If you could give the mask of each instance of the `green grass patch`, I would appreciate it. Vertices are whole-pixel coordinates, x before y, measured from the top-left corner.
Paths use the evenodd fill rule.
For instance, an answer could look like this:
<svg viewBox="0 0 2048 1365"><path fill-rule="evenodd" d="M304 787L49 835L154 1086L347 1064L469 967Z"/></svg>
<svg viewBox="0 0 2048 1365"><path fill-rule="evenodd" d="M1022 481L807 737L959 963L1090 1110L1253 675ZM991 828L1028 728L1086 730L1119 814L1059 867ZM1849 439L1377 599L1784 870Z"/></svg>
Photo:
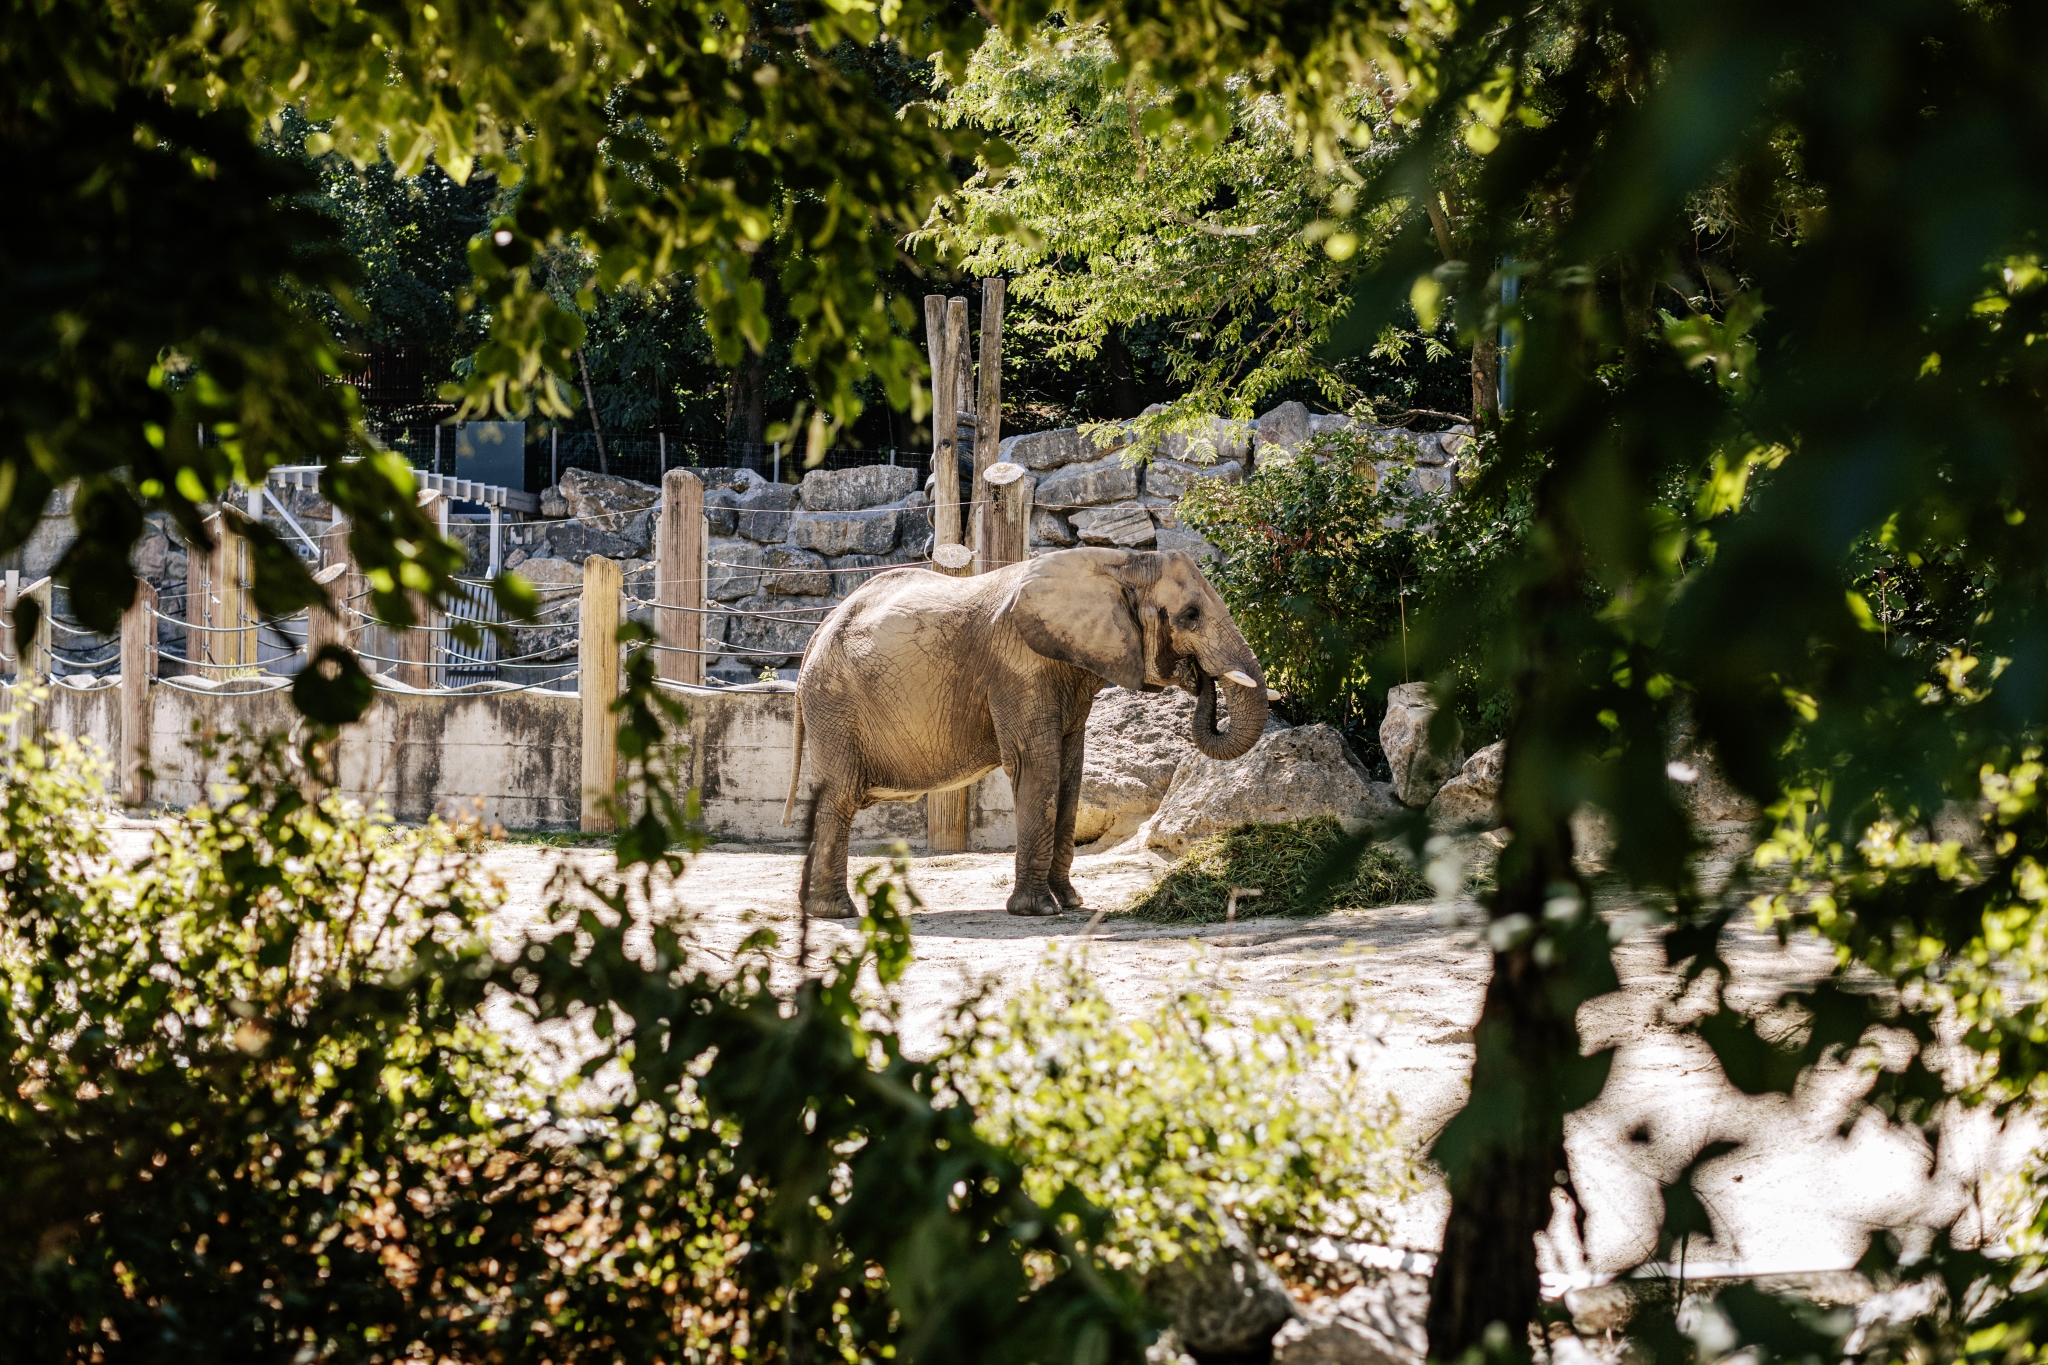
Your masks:
<svg viewBox="0 0 2048 1365"><path fill-rule="evenodd" d="M1369 908L1429 899L1435 894L1430 884L1393 851L1369 847L1359 860L1352 876L1312 903L1306 894L1308 878L1345 836L1336 819L1325 816L1305 821L1279 824L1245 824L1197 842L1171 866L1164 878L1126 912L1139 919L1172 923L1210 923L1224 920L1231 887L1259 888L1264 894L1258 899L1240 899L1240 917L1305 916L1340 909Z"/></svg>
<svg viewBox="0 0 2048 1365"><path fill-rule="evenodd" d="M588 833L573 831L521 831L505 833L497 842L565 848L610 848L616 835L605 833Z"/></svg>

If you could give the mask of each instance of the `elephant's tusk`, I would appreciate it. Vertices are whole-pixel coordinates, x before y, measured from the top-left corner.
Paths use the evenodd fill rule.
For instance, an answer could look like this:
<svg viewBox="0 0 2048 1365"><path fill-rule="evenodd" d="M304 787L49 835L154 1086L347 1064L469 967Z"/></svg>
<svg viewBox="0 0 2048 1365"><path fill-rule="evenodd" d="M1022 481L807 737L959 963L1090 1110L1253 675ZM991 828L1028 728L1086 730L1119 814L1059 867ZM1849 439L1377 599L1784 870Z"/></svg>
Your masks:
<svg viewBox="0 0 2048 1365"><path fill-rule="evenodd" d="M1267 691L1268 702L1282 700L1282 693L1277 690L1268 688Z"/></svg>
<svg viewBox="0 0 2048 1365"><path fill-rule="evenodd" d="M1257 686L1254 680L1241 670L1231 670L1222 675L1224 679L1239 686L1248 688Z"/></svg>

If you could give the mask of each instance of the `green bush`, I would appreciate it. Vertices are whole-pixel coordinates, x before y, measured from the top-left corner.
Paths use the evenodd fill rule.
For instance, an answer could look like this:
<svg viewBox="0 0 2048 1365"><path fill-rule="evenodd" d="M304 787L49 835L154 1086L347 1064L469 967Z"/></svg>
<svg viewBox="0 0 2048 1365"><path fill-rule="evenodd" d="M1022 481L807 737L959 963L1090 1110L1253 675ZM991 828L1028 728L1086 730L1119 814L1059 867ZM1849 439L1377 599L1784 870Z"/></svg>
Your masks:
<svg viewBox="0 0 2048 1365"><path fill-rule="evenodd" d="M1528 513L1521 494L1420 498L1401 489L1398 477L1383 477L1375 463L1413 461L1413 444L1398 439L1390 450L1355 428L1321 435L1312 449L1328 458L1271 460L1239 486L1199 480L1182 502L1179 517L1220 549L1223 561L1207 570L1268 675L1302 719L1327 721L1376 747L1370 736L1388 686L1405 678L1447 677L1471 747L1496 739L1505 718L1505 700L1484 677L1484 660L1471 651L1441 659L1428 641L1428 618L1439 605L1452 604L1458 614L1497 611L1467 589L1515 549Z"/></svg>
<svg viewBox="0 0 2048 1365"><path fill-rule="evenodd" d="M1262 896L1240 901L1240 916L1301 916L1337 909L1370 908L1434 898L1432 885L1396 853L1377 847L1365 849L1350 874L1325 895L1310 898L1308 880L1347 838L1336 819L1326 816L1299 822L1243 825L1195 842L1172 866L1156 886L1126 912L1138 918L1171 923L1211 923L1224 920L1231 887L1258 888Z"/></svg>
<svg viewBox="0 0 2048 1365"><path fill-rule="evenodd" d="M1138 1018L1118 1015L1080 958L1057 957L998 1013L967 1012L937 1064L979 1115L978 1130L1024 1162L1026 1190L1047 1205L1071 1189L1109 1212L1111 1221L1095 1248L1108 1261L1141 1274L1162 1263L1215 1246L1218 1214L1228 1214L1268 1245L1298 1231L1359 1239L1385 1236L1385 1211L1413 1187L1411 1160L1396 1138L1400 1116L1392 1097L1367 1091L1352 1051L1328 1041L1333 1027L1354 1023L1362 1004L1353 987L1341 982L1313 1014L1296 995L1278 1012L1261 1012L1244 1023L1227 1017L1230 998L1196 960L1187 984Z"/></svg>
<svg viewBox="0 0 2048 1365"><path fill-rule="evenodd" d="M527 931L490 923L502 900L475 826L402 829L333 798L309 804L277 740L233 758L219 800L165 820L148 856L131 868L111 855L96 755L57 737L0 754L0 1221L0 1358L12 1362L591 1362L690 1360L1136 1361L1142 1346L1135 1296L1058 1231L1101 1221L1074 1196L1048 1211L1028 1199L1017 1163L975 1134L972 1109L930 1105L937 1074L899 1053L891 1009L854 990L857 979L895 981L909 957L902 872L862 878L867 934L860 947L820 957L794 993L769 989L773 934L759 933L714 977L697 968L678 924L633 909L672 902L673 855L631 863L596 883L567 870ZM553 1079L543 1061L551 1043L565 1049Z"/></svg>

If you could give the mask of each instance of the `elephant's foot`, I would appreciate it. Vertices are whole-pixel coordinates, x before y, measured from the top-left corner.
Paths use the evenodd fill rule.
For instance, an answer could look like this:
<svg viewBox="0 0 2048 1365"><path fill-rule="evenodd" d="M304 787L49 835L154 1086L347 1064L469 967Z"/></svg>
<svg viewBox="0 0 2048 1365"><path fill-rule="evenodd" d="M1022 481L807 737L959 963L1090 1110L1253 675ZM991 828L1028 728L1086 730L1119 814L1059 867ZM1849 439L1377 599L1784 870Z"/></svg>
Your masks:
<svg viewBox="0 0 2048 1365"><path fill-rule="evenodd" d="M1068 910L1080 910L1084 908L1084 902L1081 894L1065 874L1053 874L1048 881L1049 890L1062 908Z"/></svg>
<svg viewBox="0 0 2048 1365"><path fill-rule="evenodd" d="M859 912L850 895L842 891L839 896L815 898L806 904L805 909L809 917L819 919L852 919L858 917Z"/></svg>
<svg viewBox="0 0 2048 1365"><path fill-rule="evenodd" d="M1031 917L1056 916L1062 913L1062 905L1050 890L1042 888L1033 890L1021 887L1010 896L1007 905L1008 912L1013 915Z"/></svg>

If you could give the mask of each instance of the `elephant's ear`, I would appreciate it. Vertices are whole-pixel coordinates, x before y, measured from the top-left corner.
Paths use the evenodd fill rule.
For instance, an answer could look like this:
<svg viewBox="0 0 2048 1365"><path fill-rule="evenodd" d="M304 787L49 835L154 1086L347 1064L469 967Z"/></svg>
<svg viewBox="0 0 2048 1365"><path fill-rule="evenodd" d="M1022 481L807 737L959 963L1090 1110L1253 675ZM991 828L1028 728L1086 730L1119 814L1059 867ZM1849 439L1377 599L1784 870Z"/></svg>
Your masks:
<svg viewBox="0 0 2048 1365"><path fill-rule="evenodd" d="M1034 652L1082 668L1126 689L1141 690L1145 681L1143 632L1127 587L1118 571L1127 557L1115 551L1066 551L1037 558L1003 608L1003 615Z"/></svg>

